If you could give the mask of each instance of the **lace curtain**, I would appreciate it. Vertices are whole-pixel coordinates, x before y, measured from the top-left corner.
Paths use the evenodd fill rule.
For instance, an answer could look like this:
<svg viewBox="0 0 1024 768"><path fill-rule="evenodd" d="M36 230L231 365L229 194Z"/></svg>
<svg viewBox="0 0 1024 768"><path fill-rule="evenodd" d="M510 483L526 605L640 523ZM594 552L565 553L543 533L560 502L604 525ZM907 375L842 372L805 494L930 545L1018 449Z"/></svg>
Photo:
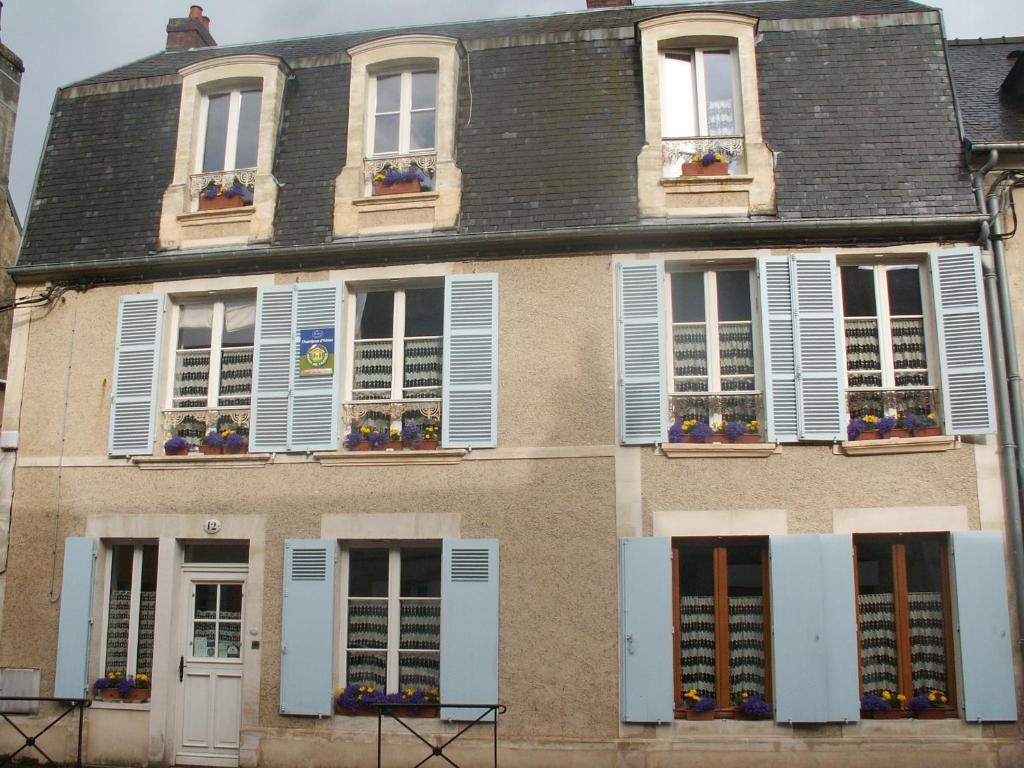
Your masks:
<svg viewBox="0 0 1024 768"><path fill-rule="evenodd" d="M859 595L860 615L862 682L865 693L884 690L899 690L898 659L893 595L889 593ZM911 666L913 694L932 689L946 690L945 618L941 592L920 592L908 594Z"/></svg>

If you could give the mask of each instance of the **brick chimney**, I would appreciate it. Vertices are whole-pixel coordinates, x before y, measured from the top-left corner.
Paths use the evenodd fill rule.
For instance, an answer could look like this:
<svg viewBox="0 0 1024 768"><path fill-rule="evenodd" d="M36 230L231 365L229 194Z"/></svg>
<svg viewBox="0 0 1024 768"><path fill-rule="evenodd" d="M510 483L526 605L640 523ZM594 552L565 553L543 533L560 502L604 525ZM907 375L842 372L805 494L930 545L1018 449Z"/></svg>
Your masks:
<svg viewBox="0 0 1024 768"><path fill-rule="evenodd" d="M623 7L632 7L632 0L587 0L587 9L597 9Z"/></svg>
<svg viewBox="0 0 1024 768"><path fill-rule="evenodd" d="M167 26L167 37L166 50L185 50L193 48L199 48L218 45L209 31L210 18L203 15L203 8L197 5L191 5L188 17L169 19Z"/></svg>

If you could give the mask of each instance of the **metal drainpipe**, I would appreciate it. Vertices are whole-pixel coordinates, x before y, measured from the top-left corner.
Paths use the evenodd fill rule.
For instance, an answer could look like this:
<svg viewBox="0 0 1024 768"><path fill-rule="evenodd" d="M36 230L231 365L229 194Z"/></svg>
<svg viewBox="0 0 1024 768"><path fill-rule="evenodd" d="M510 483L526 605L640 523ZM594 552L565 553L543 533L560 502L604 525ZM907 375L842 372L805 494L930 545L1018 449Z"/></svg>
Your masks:
<svg viewBox="0 0 1024 768"><path fill-rule="evenodd" d="M1008 347L1002 330L1007 327L1011 339L1015 338L1005 279L983 259L982 262L990 327L992 331L992 346L995 380L995 393L1000 444L999 448L1004 488L1007 498L1007 524L1013 571L1018 625L1018 643L1024 645L1024 533L1021 515L1021 495L1022 481L1021 466L1017 459L1016 428L1022 421L1019 401L1012 405L1007 373L1007 357L1011 358L1013 369L1017 369L1016 347ZM991 149L986 163L974 175L975 193L981 210L985 212L984 177L998 162L998 151ZM984 227L989 235L982 247L1002 250L1001 242L991 237L991 228ZM998 232L998 200L996 200L991 226Z"/></svg>

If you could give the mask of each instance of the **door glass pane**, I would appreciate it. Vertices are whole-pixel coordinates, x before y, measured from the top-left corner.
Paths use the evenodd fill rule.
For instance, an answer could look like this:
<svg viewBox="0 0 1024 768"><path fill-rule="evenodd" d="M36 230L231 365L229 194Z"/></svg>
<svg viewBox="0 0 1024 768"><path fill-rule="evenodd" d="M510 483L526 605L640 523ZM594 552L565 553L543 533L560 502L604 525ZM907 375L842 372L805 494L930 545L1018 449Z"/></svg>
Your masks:
<svg viewBox="0 0 1024 768"><path fill-rule="evenodd" d="M111 549L111 577L107 619L105 672L126 673L131 600L131 589L134 546L129 545L114 545Z"/></svg>
<svg viewBox="0 0 1024 768"><path fill-rule="evenodd" d="M241 93L237 139L237 144L234 168L238 169L255 167L257 163L259 125L262 97L261 91L247 91Z"/></svg>
<svg viewBox="0 0 1024 768"><path fill-rule="evenodd" d="M707 135L716 136L733 136L739 134L736 116L732 56L729 51L704 51L703 56L705 79L705 90L707 102Z"/></svg>
<svg viewBox="0 0 1024 768"><path fill-rule="evenodd" d="M680 682L682 694L694 688L702 696L716 697L716 653L714 589L713 548L708 545L687 545L679 547L680 613Z"/></svg>
<svg viewBox="0 0 1024 768"><path fill-rule="evenodd" d="M225 584L220 587L220 593L219 618L223 620L241 620L242 586L239 584Z"/></svg>
<svg viewBox="0 0 1024 768"><path fill-rule="evenodd" d="M196 658L212 658L216 656L216 622L195 622L193 626L192 656Z"/></svg>
<svg viewBox="0 0 1024 768"><path fill-rule="evenodd" d="M909 541L905 546L908 587L908 610L910 630L911 675L914 694L927 693L931 690L948 691L947 668L946 623L944 604L944 587L943 570L944 548L938 540Z"/></svg>
<svg viewBox="0 0 1024 768"><path fill-rule="evenodd" d="M218 634L217 657L222 658L236 659L240 658L241 640L241 624L238 622L221 622L218 628Z"/></svg>
<svg viewBox="0 0 1024 768"><path fill-rule="evenodd" d="M744 546L729 546L727 554L729 656L730 696L734 698L738 693L747 692L766 698L764 597L764 586L762 556L762 547L758 545Z"/></svg>
<svg viewBox="0 0 1024 768"><path fill-rule="evenodd" d="M412 76L412 86L411 103L412 109L431 109L436 107L437 72L414 72Z"/></svg>
<svg viewBox="0 0 1024 768"><path fill-rule="evenodd" d="M857 560L859 617L860 623L860 650L863 693L879 694L883 690L898 691L898 658L893 588L892 548L890 544L862 542L856 545Z"/></svg>
<svg viewBox="0 0 1024 768"><path fill-rule="evenodd" d="M662 60L662 134L665 139L698 136L695 89L693 67L693 54L688 52L675 52L666 54Z"/></svg>
<svg viewBox="0 0 1024 768"><path fill-rule="evenodd" d="M194 618L215 620L217 617L217 584L196 584L194 587L195 592L194 609Z"/></svg>
<svg viewBox="0 0 1024 768"><path fill-rule="evenodd" d="M204 149L204 156L202 170L206 172L223 170L225 166L225 158L228 116L230 104L230 94L219 94L208 98L207 122Z"/></svg>
<svg viewBox="0 0 1024 768"><path fill-rule="evenodd" d="M155 604L157 577L158 549L157 545L143 545L142 550L142 560L137 651L136 658L136 674L151 675L155 619Z"/></svg>

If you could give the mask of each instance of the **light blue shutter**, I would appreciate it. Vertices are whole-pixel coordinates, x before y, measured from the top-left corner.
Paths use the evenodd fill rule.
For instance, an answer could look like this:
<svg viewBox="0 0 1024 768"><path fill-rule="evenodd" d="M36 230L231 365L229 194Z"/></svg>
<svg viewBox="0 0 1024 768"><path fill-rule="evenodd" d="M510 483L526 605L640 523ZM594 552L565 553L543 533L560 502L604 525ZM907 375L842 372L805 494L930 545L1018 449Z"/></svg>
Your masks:
<svg viewBox="0 0 1024 768"><path fill-rule="evenodd" d="M287 451L289 404L292 374L294 338L294 291L292 286L260 288L258 296L254 363L250 444L253 451Z"/></svg>
<svg viewBox="0 0 1024 768"><path fill-rule="evenodd" d="M497 447L497 414L498 276L494 274L448 275L445 285L442 445L448 447L491 448Z"/></svg>
<svg viewBox="0 0 1024 768"><path fill-rule="evenodd" d="M289 406L288 429L288 449L294 451L333 450L337 448L338 392L340 377L337 333L340 326L340 285L332 283L295 284L295 333L293 369L294 378ZM299 364L300 356L298 337L301 331L315 328L331 328L334 334L335 350L333 374L329 376L299 377Z"/></svg>
<svg viewBox="0 0 1024 768"><path fill-rule="evenodd" d="M126 295L120 299L113 384L111 392L111 415L108 454L118 456L152 454L155 435L156 401L164 308L164 294Z"/></svg>
<svg viewBox="0 0 1024 768"><path fill-rule="evenodd" d="M815 722L854 721L859 719L857 635L851 535L846 534L831 535L783 535L770 537L770 544L775 716L778 722Z"/></svg>
<svg viewBox="0 0 1024 768"><path fill-rule="evenodd" d="M473 704L490 705L498 703L499 552L498 539L447 539L443 541L441 603L440 693L442 701L454 704ZM453 720L475 720L484 710L441 708L441 718ZM493 720L493 714L483 719Z"/></svg>
<svg viewBox="0 0 1024 768"><path fill-rule="evenodd" d="M619 406L620 440L621 444L651 444L667 440L668 414L664 332L663 267L660 261L618 263L617 298Z"/></svg>
<svg viewBox="0 0 1024 768"><path fill-rule="evenodd" d="M87 698L89 686L88 671L89 639L92 623L92 600L94 568L98 540L92 538L70 537L65 539L56 666L54 688L54 698Z"/></svg>
<svg viewBox="0 0 1024 768"><path fill-rule="evenodd" d="M960 639L965 717L968 721L1015 721L1017 717L1011 637L1008 608L1007 573L1004 560L1002 536L996 532L977 532L955 532L951 534L957 606L956 621Z"/></svg>
<svg viewBox="0 0 1024 768"><path fill-rule="evenodd" d="M834 255L800 254L793 256L793 294L795 299L798 372L797 377L800 421L799 438L805 440L845 440L845 366L836 262Z"/></svg>
<svg viewBox="0 0 1024 768"><path fill-rule="evenodd" d="M995 432L992 376L987 322L979 253L977 247L931 251L930 263L936 312L946 434L986 434Z"/></svg>
<svg viewBox="0 0 1024 768"><path fill-rule="evenodd" d="M798 439L798 411L794 333L794 315L789 257L785 256L767 256L757 259L763 334L765 370L765 400L768 441L792 442Z"/></svg>
<svg viewBox="0 0 1024 768"><path fill-rule="evenodd" d="M666 538L620 538L620 584L621 720L627 722L671 722L674 716L673 654L679 650L674 647L671 551L670 540Z"/></svg>
<svg viewBox="0 0 1024 768"><path fill-rule="evenodd" d="M280 710L282 714L328 716L332 714L335 561L337 544L334 540L285 540L284 587L281 627Z"/></svg>

